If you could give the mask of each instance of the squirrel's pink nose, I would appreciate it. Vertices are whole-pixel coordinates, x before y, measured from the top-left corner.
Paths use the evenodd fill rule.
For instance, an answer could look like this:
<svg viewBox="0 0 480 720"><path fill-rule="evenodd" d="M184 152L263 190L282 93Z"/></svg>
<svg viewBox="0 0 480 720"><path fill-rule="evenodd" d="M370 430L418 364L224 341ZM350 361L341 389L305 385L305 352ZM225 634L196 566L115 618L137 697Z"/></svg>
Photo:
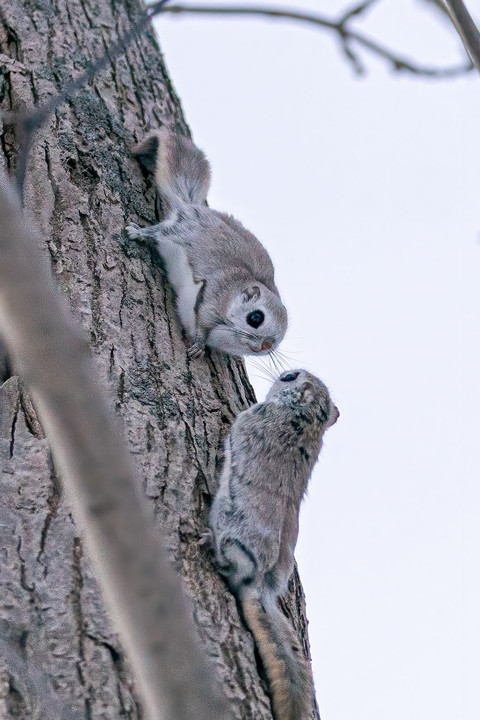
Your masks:
<svg viewBox="0 0 480 720"><path fill-rule="evenodd" d="M262 342L261 349L262 351L266 350L270 350L273 346L273 342L272 342L269 340L265 340Z"/></svg>

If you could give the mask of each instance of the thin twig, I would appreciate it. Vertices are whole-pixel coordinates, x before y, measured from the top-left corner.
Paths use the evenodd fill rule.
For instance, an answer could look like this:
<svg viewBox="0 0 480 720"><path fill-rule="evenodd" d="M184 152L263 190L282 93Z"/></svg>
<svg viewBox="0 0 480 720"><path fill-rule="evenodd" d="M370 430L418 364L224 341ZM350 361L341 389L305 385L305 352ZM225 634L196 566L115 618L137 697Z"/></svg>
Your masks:
<svg viewBox="0 0 480 720"><path fill-rule="evenodd" d="M19 197L5 174L0 173L0 328L16 368L25 381L50 444L55 462L106 602L132 668L150 720L227 720L229 715L226 701L221 694L220 685L197 640L191 614L187 611L179 580L170 566L154 529L153 519L134 481L128 451L116 430L116 424L107 407L88 346L70 315L66 301L55 288L47 261L41 251L41 242L21 212Z"/></svg>
<svg viewBox="0 0 480 720"><path fill-rule="evenodd" d="M371 8L379 0L365 0L365 1L346 10L339 20L339 23L344 24L353 17L357 17L361 15Z"/></svg>
<svg viewBox="0 0 480 720"><path fill-rule="evenodd" d="M466 49L476 68L480 71L480 34L468 10L462 0L445 0L446 5L453 23Z"/></svg>
<svg viewBox="0 0 480 720"><path fill-rule="evenodd" d="M349 59L353 61L354 55L350 47L352 43L356 44L388 62L397 71L405 71L420 76L440 78L452 77L464 74L472 69L471 63L442 68L419 65L400 55L362 33L349 28L343 16L338 20L334 20L323 15L264 7L250 6L217 6L176 4L165 7L163 12L174 14L196 14L262 16L277 19L293 20L314 25L334 32L339 38L343 47L349 47ZM363 2L357 9L361 13L372 3ZM355 8L346 14L347 20L357 14ZM358 59L355 58L354 67L358 73Z"/></svg>

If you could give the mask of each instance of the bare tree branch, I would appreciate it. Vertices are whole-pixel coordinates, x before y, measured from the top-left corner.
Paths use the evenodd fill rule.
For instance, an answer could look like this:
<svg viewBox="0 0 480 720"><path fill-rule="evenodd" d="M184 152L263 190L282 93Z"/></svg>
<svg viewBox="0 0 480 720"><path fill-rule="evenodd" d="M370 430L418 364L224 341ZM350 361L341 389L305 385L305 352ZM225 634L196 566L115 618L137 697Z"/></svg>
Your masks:
<svg viewBox="0 0 480 720"><path fill-rule="evenodd" d="M353 17L357 17L363 14L379 0L366 0L360 4L352 6L351 8L347 9L341 17L339 21L340 23L344 24Z"/></svg>
<svg viewBox="0 0 480 720"><path fill-rule="evenodd" d="M16 124L20 137L20 145L17 169L17 185L22 196L29 153L34 134L57 107L75 95L78 90L94 78L97 73L126 51L133 40L141 34L151 19L161 12L168 12L176 14L195 13L226 15L243 15L264 16L279 19L291 19L316 25L332 31L338 35L344 53L358 75L364 73L364 67L352 46L356 44L388 62L397 71L404 71L417 75L442 78L456 76L470 71L473 67L471 63L445 68L437 68L416 64L363 34L347 26L351 19L365 13L377 0L366 0L345 11L338 20L332 20L322 15L268 8L250 7L192 6L181 4L164 7L169 0L159 0L149 6L146 14L103 55L95 62L91 63L79 77L71 80L63 89L46 103L32 110L20 113L13 111L2 114L4 124ZM461 0L447 0L452 19L473 61L480 67L480 38L472 20ZM442 0L430 0L443 9Z"/></svg>
<svg viewBox="0 0 480 720"><path fill-rule="evenodd" d="M0 182L0 326L9 350L30 391L50 444L78 524L82 532L99 582L130 661L151 720L227 720L226 700L220 695L213 671L208 665L194 637L193 624L186 609L179 582L163 553L153 528L153 521L134 484L127 450L117 434L97 380L89 349L56 291L33 230L22 216L19 200L9 180L2 173Z"/></svg>
<svg viewBox="0 0 480 720"><path fill-rule="evenodd" d="M396 71L404 71L415 75L436 78L453 77L464 74L472 69L472 63L466 63L455 66L441 68L420 65L391 50L377 41L370 38L364 34L348 27L348 22L369 8L373 2L364 2L341 15L340 20L333 20L323 15L265 7L249 6L217 6L178 4L166 6L162 12L174 14L198 14L258 16L280 19L293 20L314 25L330 31L337 35L348 58L352 62L356 72L362 72L362 67L352 49L352 45L356 45L368 51L372 54L386 61Z"/></svg>
<svg viewBox="0 0 480 720"><path fill-rule="evenodd" d="M476 68L480 71L480 34L468 10L462 0L445 0L446 5L453 23L464 45Z"/></svg>

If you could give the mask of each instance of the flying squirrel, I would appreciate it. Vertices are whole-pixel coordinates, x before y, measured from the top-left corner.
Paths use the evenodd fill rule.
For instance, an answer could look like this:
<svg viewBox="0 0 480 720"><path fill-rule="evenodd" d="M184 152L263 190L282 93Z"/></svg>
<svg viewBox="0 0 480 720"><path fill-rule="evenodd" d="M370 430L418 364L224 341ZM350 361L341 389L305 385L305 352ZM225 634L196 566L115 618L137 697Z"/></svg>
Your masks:
<svg viewBox="0 0 480 720"><path fill-rule="evenodd" d="M232 216L212 209L205 204L210 183L210 166L206 157L189 138L163 128L150 133L133 151L138 161L153 173L166 215L165 221L144 229L132 223L125 228L128 238L153 243L164 262L168 278L175 292L178 315L190 343L189 356L200 357L207 346L235 356L268 354L279 345L287 330L287 313L275 284L273 264L266 250L256 237Z"/></svg>
<svg viewBox="0 0 480 720"><path fill-rule="evenodd" d="M305 370L286 371L273 384L264 402L253 406L238 415L225 444L225 457L210 515L210 530L204 540L209 540L217 569L226 579L239 604L244 619L252 633L268 680L275 720L310 720L314 699L314 690L311 669L292 627L276 602L286 594L294 563L294 554L298 533L300 505L322 446L324 431L338 420L339 413L322 381Z"/></svg>

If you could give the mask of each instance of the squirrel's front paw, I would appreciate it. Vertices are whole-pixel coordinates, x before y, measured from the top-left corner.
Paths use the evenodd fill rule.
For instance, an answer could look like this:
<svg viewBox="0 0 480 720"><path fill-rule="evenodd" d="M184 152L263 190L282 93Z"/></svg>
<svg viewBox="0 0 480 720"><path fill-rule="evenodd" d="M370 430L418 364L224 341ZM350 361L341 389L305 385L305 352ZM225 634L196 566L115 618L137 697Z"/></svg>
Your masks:
<svg viewBox="0 0 480 720"><path fill-rule="evenodd" d="M201 533L198 541L197 542L197 546L204 546L208 550L212 550L214 543L214 538L212 530L209 528Z"/></svg>
<svg viewBox="0 0 480 720"><path fill-rule="evenodd" d="M197 342L193 342L187 350L187 355L189 359L198 358L203 357L205 352L205 347Z"/></svg>
<svg viewBox="0 0 480 720"><path fill-rule="evenodd" d="M131 223L125 227L125 232L129 239L143 239L142 229L135 223Z"/></svg>

